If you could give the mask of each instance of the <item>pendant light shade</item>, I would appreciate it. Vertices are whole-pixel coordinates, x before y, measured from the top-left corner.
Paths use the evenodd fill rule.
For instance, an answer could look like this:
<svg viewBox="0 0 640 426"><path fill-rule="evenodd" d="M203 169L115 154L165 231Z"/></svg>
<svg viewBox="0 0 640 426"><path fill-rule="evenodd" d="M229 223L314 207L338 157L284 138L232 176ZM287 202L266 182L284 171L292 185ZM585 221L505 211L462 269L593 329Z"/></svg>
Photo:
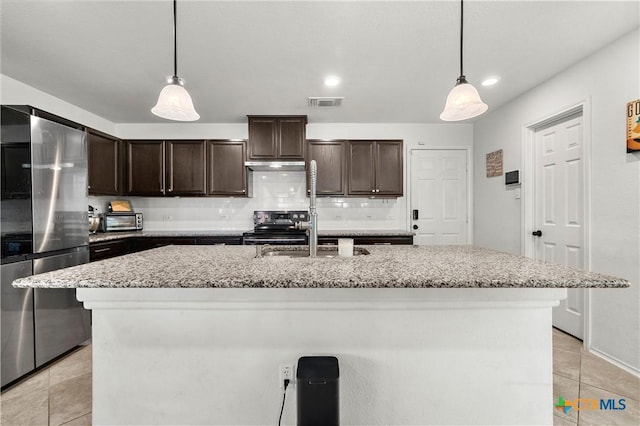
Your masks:
<svg viewBox="0 0 640 426"><path fill-rule="evenodd" d="M460 76L457 80L455 85L448 95L444 109L439 118L444 121L459 121L469 119L480 115L487 111L488 105L483 102L476 88L467 82L466 78L463 71L463 0L461 0L461 15L460 38Z"/></svg>
<svg viewBox="0 0 640 426"><path fill-rule="evenodd" d="M150 111L155 115L169 120L182 121L197 121L201 116L196 112L190 95L183 86L184 82L177 74L177 37L176 14L176 0L173 0L173 6L174 62L174 74L169 80L167 85L161 90L157 103Z"/></svg>
<svg viewBox="0 0 640 426"><path fill-rule="evenodd" d="M462 75L462 77L450 92L446 101L445 108L439 117L444 121L459 121L472 118L480 115L487 111L488 107L481 99L478 92L475 87L467 82Z"/></svg>
<svg viewBox="0 0 640 426"><path fill-rule="evenodd" d="M161 90L157 104L151 110L154 115L167 119L178 121L197 121L201 116L196 112L190 95L183 86L181 79L174 79Z"/></svg>

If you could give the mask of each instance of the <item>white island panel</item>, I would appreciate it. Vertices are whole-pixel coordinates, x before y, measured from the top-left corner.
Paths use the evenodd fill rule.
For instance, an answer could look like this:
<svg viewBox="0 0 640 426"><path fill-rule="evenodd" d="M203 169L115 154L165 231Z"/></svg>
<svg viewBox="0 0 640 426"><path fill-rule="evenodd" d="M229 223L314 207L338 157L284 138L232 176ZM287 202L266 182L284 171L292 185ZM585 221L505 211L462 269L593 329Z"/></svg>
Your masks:
<svg viewBox="0 0 640 426"><path fill-rule="evenodd" d="M93 313L93 377L93 424L277 424L282 398L277 372L280 364L295 364L300 355L336 355L340 364L341 425L364 424L553 424L551 308L567 295L564 288L505 288L346 289L226 288L80 288L77 296ZM283 424L295 424L295 387L288 388Z"/></svg>

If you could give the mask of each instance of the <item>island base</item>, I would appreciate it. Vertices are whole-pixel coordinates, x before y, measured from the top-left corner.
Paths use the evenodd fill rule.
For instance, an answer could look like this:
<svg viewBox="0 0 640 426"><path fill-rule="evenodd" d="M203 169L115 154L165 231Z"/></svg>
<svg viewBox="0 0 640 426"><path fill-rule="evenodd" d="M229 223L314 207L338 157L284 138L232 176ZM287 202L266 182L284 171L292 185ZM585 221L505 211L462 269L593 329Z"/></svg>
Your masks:
<svg viewBox="0 0 640 426"><path fill-rule="evenodd" d="M566 289L194 289L89 289L77 289L78 298L93 312L93 424L167 424L248 425L277 424L283 397L279 376L279 365L294 365L300 356L329 355L338 357L340 369L340 409L342 425L447 424L553 424L551 308L566 296ZM296 402L295 386L288 389L282 424L296 424Z"/></svg>

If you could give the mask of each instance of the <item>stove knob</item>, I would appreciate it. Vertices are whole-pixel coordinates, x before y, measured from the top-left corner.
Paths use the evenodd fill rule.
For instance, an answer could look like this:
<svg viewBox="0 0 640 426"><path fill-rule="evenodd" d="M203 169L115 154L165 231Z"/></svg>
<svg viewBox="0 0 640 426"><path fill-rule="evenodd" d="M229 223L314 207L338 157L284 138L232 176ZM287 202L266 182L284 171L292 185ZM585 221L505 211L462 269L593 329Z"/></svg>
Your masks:
<svg viewBox="0 0 640 426"><path fill-rule="evenodd" d="M298 217L298 215L297 214L293 214L293 219L297 219Z"/></svg>

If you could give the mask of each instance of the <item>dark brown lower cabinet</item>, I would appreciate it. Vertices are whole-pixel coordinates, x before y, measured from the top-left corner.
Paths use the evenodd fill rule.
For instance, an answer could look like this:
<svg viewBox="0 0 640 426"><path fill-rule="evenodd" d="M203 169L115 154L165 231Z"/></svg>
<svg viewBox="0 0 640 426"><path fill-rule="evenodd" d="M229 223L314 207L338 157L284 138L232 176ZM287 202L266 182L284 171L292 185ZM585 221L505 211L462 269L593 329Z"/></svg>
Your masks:
<svg viewBox="0 0 640 426"><path fill-rule="evenodd" d="M318 237L318 244L337 244L339 238L350 238L354 239L354 245L413 245L413 236L398 235L392 236L369 236L347 235L341 235L339 236L324 236Z"/></svg>
<svg viewBox="0 0 640 426"><path fill-rule="evenodd" d="M91 243L89 248L90 252L90 261L96 261L112 257L151 249L169 245L242 245L242 237L230 235L228 236L204 236L192 237L188 236L166 237L137 237L114 240L103 242Z"/></svg>
<svg viewBox="0 0 640 426"><path fill-rule="evenodd" d="M130 240L126 239L116 240L90 244L89 250L91 262L127 254L131 252Z"/></svg>
<svg viewBox="0 0 640 426"><path fill-rule="evenodd" d="M201 245L242 245L242 236L214 236L212 237L197 237L196 244Z"/></svg>
<svg viewBox="0 0 640 426"><path fill-rule="evenodd" d="M169 245L196 245L196 237L138 237L134 239L134 251L138 252L151 249Z"/></svg>

